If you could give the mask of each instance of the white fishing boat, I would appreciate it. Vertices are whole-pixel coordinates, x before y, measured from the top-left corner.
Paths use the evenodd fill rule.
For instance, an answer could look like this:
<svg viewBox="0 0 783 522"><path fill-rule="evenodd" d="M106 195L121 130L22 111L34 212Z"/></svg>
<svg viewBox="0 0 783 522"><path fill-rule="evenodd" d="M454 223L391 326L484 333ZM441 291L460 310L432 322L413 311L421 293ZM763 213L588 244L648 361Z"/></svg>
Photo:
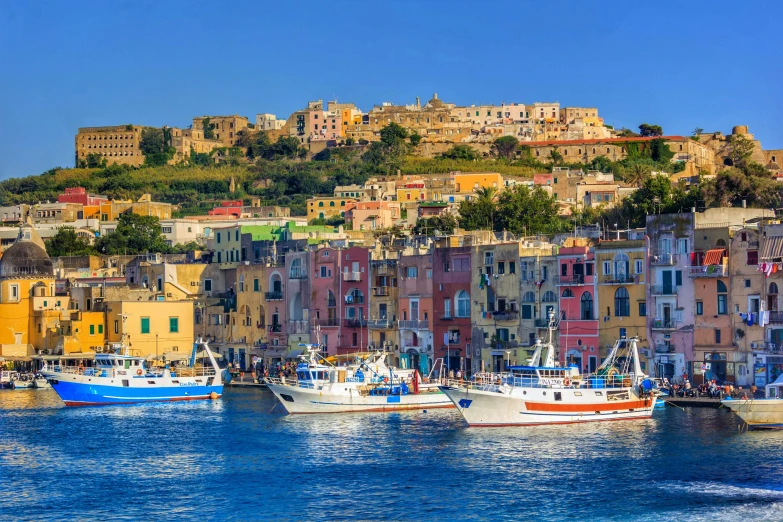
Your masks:
<svg viewBox="0 0 783 522"><path fill-rule="evenodd" d="M49 389L53 387L51 385L46 378L39 374L35 374L33 381L36 389Z"/></svg>
<svg viewBox="0 0 783 522"><path fill-rule="evenodd" d="M336 367L319 354L318 344L306 345L307 353L301 356L302 362L297 365L296 379L265 378L268 389L273 392L288 413L296 414L364 412L379 412L454 407L445 394L441 393L436 383L422 382L417 370L403 370L386 366L386 353L377 352L359 358L352 364Z"/></svg>
<svg viewBox="0 0 783 522"><path fill-rule="evenodd" d="M469 426L496 426L556 424L647 418L651 416L656 401L652 381L641 371L636 338L617 341L609 355L595 374L582 376L576 367L560 367L555 362L555 348L551 341L556 322L550 320L549 339L546 345L537 340L535 353L526 366L512 366L507 373L481 375L469 382L450 382L441 388L457 407ZM541 353L546 350L542 365Z"/></svg>
<svg viewBox="0 0 783 522"><path fill-rule="evenodd" d="M11 370L2 370L0 373L0 389L13 389L13 383L14 379L18 376L18 372Z"/></svg>
<svg viewBox="0 0 783 522"><path fill-rule="evenodd" d="M735 399L726 396L720 403L737 415L752 428L760 428L783 429L783 374L779 378L765 387L765 399L756 399L751 397Z"/></svg>
<svg viewBox="0 0 783 522"><path fill-rule="evenodd" d="M24 373L20 373L11 381L12 388L17 390L22 389L33 389L36 387L35 378L34 374Z"/></svg>

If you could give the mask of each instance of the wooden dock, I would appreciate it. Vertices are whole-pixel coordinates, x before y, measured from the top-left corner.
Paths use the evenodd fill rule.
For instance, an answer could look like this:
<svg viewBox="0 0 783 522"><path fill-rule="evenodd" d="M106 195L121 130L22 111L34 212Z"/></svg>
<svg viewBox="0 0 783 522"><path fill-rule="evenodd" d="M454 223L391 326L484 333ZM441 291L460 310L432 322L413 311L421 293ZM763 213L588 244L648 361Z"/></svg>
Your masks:
<svg viewBox="0 0 783 522"><path fill-rule="evenodd" d="M247 374L243 377L237 377L233 378L226 386L232 387L255 388L261 388L265 389L268 387L262 382L257 382L254 378Z"/></svg>
<svg viewBox="0 0 783 522"><path fill-rule="evenodd" d="M682 407L705 407L720 408L720 398L695 398L687 397L683 398L677 397L666 397L662 399L670 405Z"/></svg>

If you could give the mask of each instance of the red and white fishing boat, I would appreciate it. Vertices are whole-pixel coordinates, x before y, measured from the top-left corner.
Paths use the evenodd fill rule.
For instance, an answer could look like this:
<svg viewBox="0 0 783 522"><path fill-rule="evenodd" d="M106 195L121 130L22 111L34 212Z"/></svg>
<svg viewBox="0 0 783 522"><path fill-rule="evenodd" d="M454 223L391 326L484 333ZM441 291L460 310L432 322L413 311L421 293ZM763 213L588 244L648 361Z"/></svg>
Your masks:
<svg viewBox="0 0 783 522"><path fill-rule="evenodd" d="M550 323L550 341L544 345L538 340L534 356L527 365L510 367L508 372L500 374L487 374L467 382L451 381L441 389L455 405L470 426L517 426L651 418L655 402L652 381L642 372L638 355L637 338L618 340L610 354L595 374L581 376L577 367L563 367L555 364L555 349L551 341L554 326ZM544 348L546 352L543 363L539 365Z"/></svg>

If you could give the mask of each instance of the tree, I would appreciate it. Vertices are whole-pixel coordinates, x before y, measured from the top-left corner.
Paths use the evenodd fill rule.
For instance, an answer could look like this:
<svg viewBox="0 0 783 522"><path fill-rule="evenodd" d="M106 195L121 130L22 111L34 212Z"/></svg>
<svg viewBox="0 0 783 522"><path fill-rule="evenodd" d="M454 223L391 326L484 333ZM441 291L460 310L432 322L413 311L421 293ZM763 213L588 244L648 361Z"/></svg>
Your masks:
<svg viewBox="0 0 783 522"><path fill-rule="evenodd" d="M588 166L588 170L597 170L604 173L608 173L613 171L613 165L612 161L605 156L601 155L593 159Z"/></svg>
<svg viewBox="0 0 783 522"><path fill-rule="evenodd" d="M480 159L480 153L468 145L461 144L457 144L441 154L442 158L457 160L463 160L472 161Z"/></svg>
<svg viewBox="0 0 783 522"><path fill-rule="evenodd" d="M644 181L651 175L651 167L647 164L638 162L633 164L632 164L625 174L625 182L631 185L638 186L644 183Z"/></svg>
<svg viewBox="0 0 783 522"><path fill-rule="evenodd" d="M50 240L46 241L46 250L50 257L71 256L94 255L96 251L86 238L80 237L72 227L64 227L59 229L57 233Z"/></svg>
<svg viewBox="0 0 783 522"><path fill-rule="evenodd" d="M467 230L488 229L492 229L494 225L494 218L496 211L496 203L495 198L497 190L491 187L489 188L482 188L477 191L477 197L473 199L460 202L459 209L459 221L460 227Z"/></svg>
<svg viewBox="0 0 783 522"><path fill-rule="evenodd" d="M213 131L216 125L210 123L210 117L206 117L202 119L203 134L205 139L209 139L210 140L215 139Z"/></svg>
<svg viewBox="0 0 783 522"><path fill-rule="evenodd" d="M77 161L77 168L105 168L107 164L107 159L102 156L98 153L88 153L85 159Z"/></svg>
<svg viewBox="0 0 783 522"><path fill-rule="evenodd" d="M549 157L549 158L554 165L557 165L562 163L563 162L563 158L562 154L560 154L556 146L554 146L551 151Z"/></svg>
<svg viewBox="0 0 783 522"><path fill-rule="evenodd" d="M161 166L167 164L169 160L173 157L175 150L170 144L171 137L170 130L150 127L145 127L142 131L139 147L142 153L145 157L145 165L150 166Z"/></svg>
<svg viewBox="0 0 783 522"><path fill-rule="evenodd" d="M418 146L422 139L422 136L420 135L416 132L414 132L414 133L410 135L409 139L412 146Z"/></svg>
<svg viewBox="0 0 783 522"><path fill-rule="evenodd" d="M562 228L562 223L558 216L559 208L556 199L548 194L542 187L536 187L532 190L523 185L517 185L510 190L506 190L499 195L495 223L495 230L507 230L516 235L525 235L549 232L559 232Z"/></svg>
<svg viewBox="0 0 783 522"><path fill-rule="evenodd" d="M416 223L413 229L413 235L433 235L436 230L441 234L452 234L454 230L458 225L457 219L452 214L441 214L443 215L426 218L419 218Z"/></svg>
<svg viewBox="0 0 783 522"><path fill-rule="evenodd" d="M754 142L742 134L734 134L729 136L728 144L726 148L727 156L731 166L735 166L741 168L750 160L755 148Z"/></svg>
<svg viewBox="0 0 783 522"><path fill-rule="evenodd" d="M517 150L519 143L516 137L512 136L503 136L496 139L491 147L491 151L494 156L508 160L511 160L514 156Z"/></svg>
<svg viewBox="0 0 783 522"><path fill-rule="evenodd" d="M116 229L96 241L95 249L100 253L112 255L123 254L137 254L151 252L169 252L170 248L166 243L162 235L162 230L159 220L156 216L142 216L131 213L125 213L120 215Z"/></svg>
<svg viewBox="0 0 783 522"><path fill-rule="evenodd" d="M692 132L692 136L698 138L699 135L703 133L704 133L704 129L699 127L696 127Z"/></svg>
<svg viewBox="0 0 783 522"><path fill-rule="evenodd" d="M657 138L649 143L650 158L654 161L666 165L670 163L674 156L674 154L666 143L665 140L661 138Z"/></svg>
<svg viewBox="0 0 783 522"><path fill-rule="evenodd" d="M627 138L632 137L639 137L639 134L636 133L624 127L622 127L618 132L618 136L621 137Z"/></svg>
<svg viewBox="0 0 783 522"><path fill-rule="evenodd" d="M663 136L663 130L661 126L657 125L651 125L644 123L639 126L640 135L643 137Z"/></svg>
<svg viewBox="0 0 783 522"><path fill-rule="evenodd" d="M406 141L409 132L403 127L393 122L383 128L380 132L380 141L372 143L369 148L362 157L365 162L380 171L384 171L387 173L400 168L405 155L408 151L408 144Z"/></svg>
<svg viewBox="0 0 783 522"><path fill-rule="evenodd" d="M355 140L353 137L349 137L345 139L345 145L348 146L352 146L355 144Z"/></svg>

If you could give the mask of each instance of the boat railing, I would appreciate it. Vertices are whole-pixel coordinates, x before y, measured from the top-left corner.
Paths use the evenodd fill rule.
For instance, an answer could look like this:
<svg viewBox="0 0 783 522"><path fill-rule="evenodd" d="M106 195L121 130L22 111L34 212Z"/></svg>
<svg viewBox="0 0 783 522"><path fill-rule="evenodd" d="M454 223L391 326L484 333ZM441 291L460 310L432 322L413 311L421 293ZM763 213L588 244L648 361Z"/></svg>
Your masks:
<svg viewBox="0 0 783 522"><path fill-rule="evenodd" d="M125 368L123 367L112 368L102 367L66 366L60 365L56 365L52 368L55 373L72 374L77 374L95 377L163 377L164 373L162 368L144 368L142 374L138 375L136 371L142 368L136 367ZM194 367L174 367L170 368L172 378L181 377L210 377L216 374L215 370L210 366L198 366Z"/></svg>
<svg viewBox="0 0 783 522"><path fill-rule="evenodd" d="M637 380L634 373L606 375L591 374L574 377L567 375L560 377L539 377L538 375L522 376L509 373L484 373L476 374L469 379L448 379L446 385L482 391L499 391L502 387L509 388L521 387L528 388L568 388L591 389L606 389L629 388L636 384Z"/></svg>

